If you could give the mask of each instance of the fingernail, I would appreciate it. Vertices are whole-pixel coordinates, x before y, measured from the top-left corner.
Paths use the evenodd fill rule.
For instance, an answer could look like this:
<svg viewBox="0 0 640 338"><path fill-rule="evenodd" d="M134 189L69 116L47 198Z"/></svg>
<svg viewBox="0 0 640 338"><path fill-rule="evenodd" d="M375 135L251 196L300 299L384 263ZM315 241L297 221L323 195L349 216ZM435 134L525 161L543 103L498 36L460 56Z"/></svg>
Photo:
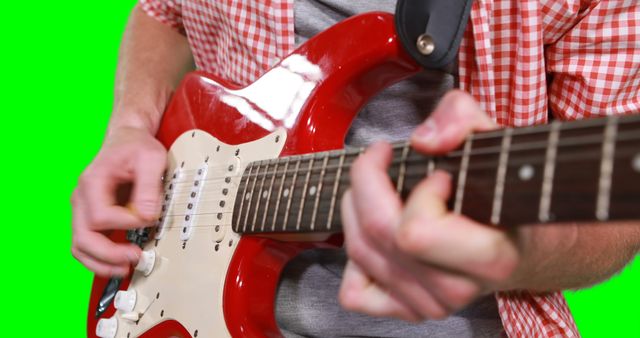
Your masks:
<svg viewBox="0 0 640 338"><path fill-rule="evenodd" d="M437 125L433 119L429 119L417 127L413 134L413 138L418 141L422 143L432 143L436 140L437 134Z"/></svg>

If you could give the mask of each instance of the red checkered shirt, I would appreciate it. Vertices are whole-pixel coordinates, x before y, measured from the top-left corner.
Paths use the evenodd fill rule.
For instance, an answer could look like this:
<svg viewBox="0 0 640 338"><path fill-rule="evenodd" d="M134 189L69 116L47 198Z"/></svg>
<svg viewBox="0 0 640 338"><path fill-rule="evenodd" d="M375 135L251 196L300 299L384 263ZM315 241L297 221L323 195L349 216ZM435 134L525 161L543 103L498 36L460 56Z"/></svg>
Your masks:
<svg viewBox="0 0 640 338"><path fill-rule="evenodd" d="M459 72L461 88L471 93L500 126L521 126L545 123L551 110L557 118L568 120L594 116L640 112L640 3L636 0L619 1L573 0L475 0L472 6L470 19L459 51ZM241 85L251 83L294 48L293 0L248 1L230 0L140 0L140 6L149 15L183 32L188 36L198 68ZM570 337L579 335L566 303L561 293L537 294L525 291L496 293L500 317L508 337Z"/></svg>

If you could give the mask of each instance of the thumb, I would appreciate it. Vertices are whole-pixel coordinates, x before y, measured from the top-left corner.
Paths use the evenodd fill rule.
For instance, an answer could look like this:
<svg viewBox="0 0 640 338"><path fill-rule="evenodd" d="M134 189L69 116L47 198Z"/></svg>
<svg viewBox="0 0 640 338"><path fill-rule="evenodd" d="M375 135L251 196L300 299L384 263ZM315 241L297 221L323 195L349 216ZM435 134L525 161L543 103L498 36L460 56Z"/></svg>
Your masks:
<svg viewBox="0 0 640 338"><path fill-rule="evenodd" d="M411 138L412 145L416 150L426 153L443 153L448 152L458 147L471 132L495 129L496 125L482 109L474 98L466 92L458 90L454 90L445 95L429 118L419 126L415 130Z"/></svg>

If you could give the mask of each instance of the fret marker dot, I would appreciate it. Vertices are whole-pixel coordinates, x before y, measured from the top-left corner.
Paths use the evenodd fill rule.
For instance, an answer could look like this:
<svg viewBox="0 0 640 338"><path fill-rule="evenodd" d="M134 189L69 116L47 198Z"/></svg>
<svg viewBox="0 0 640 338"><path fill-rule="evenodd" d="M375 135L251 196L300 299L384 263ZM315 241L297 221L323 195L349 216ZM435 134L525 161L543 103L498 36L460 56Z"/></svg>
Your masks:
<svg viewBox="0 0 640 338"><path fill-rule="evenodd" d="M535 171L532 165L527 164L520 167L518 174L520 179L524 181L527 181L534 177Z"/></svg>
<svg viewBox="0 0 640 338"><path fill-rule="evenodd" d="M263 199L266 199L268 195L268 191L264 190L266 191L263 191L262 196Z"/></svg>
<svg viewBox="0 0 640 338"><path fill-rule="evenodd" d="M246 192L245 199L245 200L249 200L251 198L251 194L249 191L247 194Z"/></svg>
<svg viewBox="0 0 640 338"><path fill-rule="evenodd" d="M640 173L640 153L639 153L635 155L632 161L632 164L633 170L639 173Z"/></svg>
<svg viewBox="0 0 640 338"><path fill-rule="evenodd" d="M309 188L309 194L310 196L314 196L317 190L317 187L315 186L313 186Z"/></svg>
<svg viewBox="0 0 640 338"><path fill-rule="evenodd" d="M283 192L283 197L287 197L289 194L289 189L285 189Z"/></svg>

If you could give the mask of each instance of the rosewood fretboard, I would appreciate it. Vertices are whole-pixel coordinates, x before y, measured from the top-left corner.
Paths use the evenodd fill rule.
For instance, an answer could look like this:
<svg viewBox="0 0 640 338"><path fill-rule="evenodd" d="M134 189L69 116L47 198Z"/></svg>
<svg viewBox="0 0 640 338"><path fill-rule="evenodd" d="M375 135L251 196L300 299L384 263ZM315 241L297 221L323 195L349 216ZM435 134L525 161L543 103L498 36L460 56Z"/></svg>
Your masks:
<svg viewBox="0 0 640 338"><path fill-rule="evenodd" d="M468 216L480 222L506 226L533 223L579 221L640 219L640 115L623 116L568 122L555 122L549 125L521 128L510 128L470 135L462 147L444 156L432 157L419 154L412 150L408 143L394 144L394 157L389 173L403 199L418 182L435 169L445 170L453 175L454 186L450 204L451 210ZM234 209L233 230L242 233L307 232L337 232L341 231L340 212L340 198L349 185L349 168L362 149L352 149L295 156L250 163L245 170L239 188Z"/></svg>

